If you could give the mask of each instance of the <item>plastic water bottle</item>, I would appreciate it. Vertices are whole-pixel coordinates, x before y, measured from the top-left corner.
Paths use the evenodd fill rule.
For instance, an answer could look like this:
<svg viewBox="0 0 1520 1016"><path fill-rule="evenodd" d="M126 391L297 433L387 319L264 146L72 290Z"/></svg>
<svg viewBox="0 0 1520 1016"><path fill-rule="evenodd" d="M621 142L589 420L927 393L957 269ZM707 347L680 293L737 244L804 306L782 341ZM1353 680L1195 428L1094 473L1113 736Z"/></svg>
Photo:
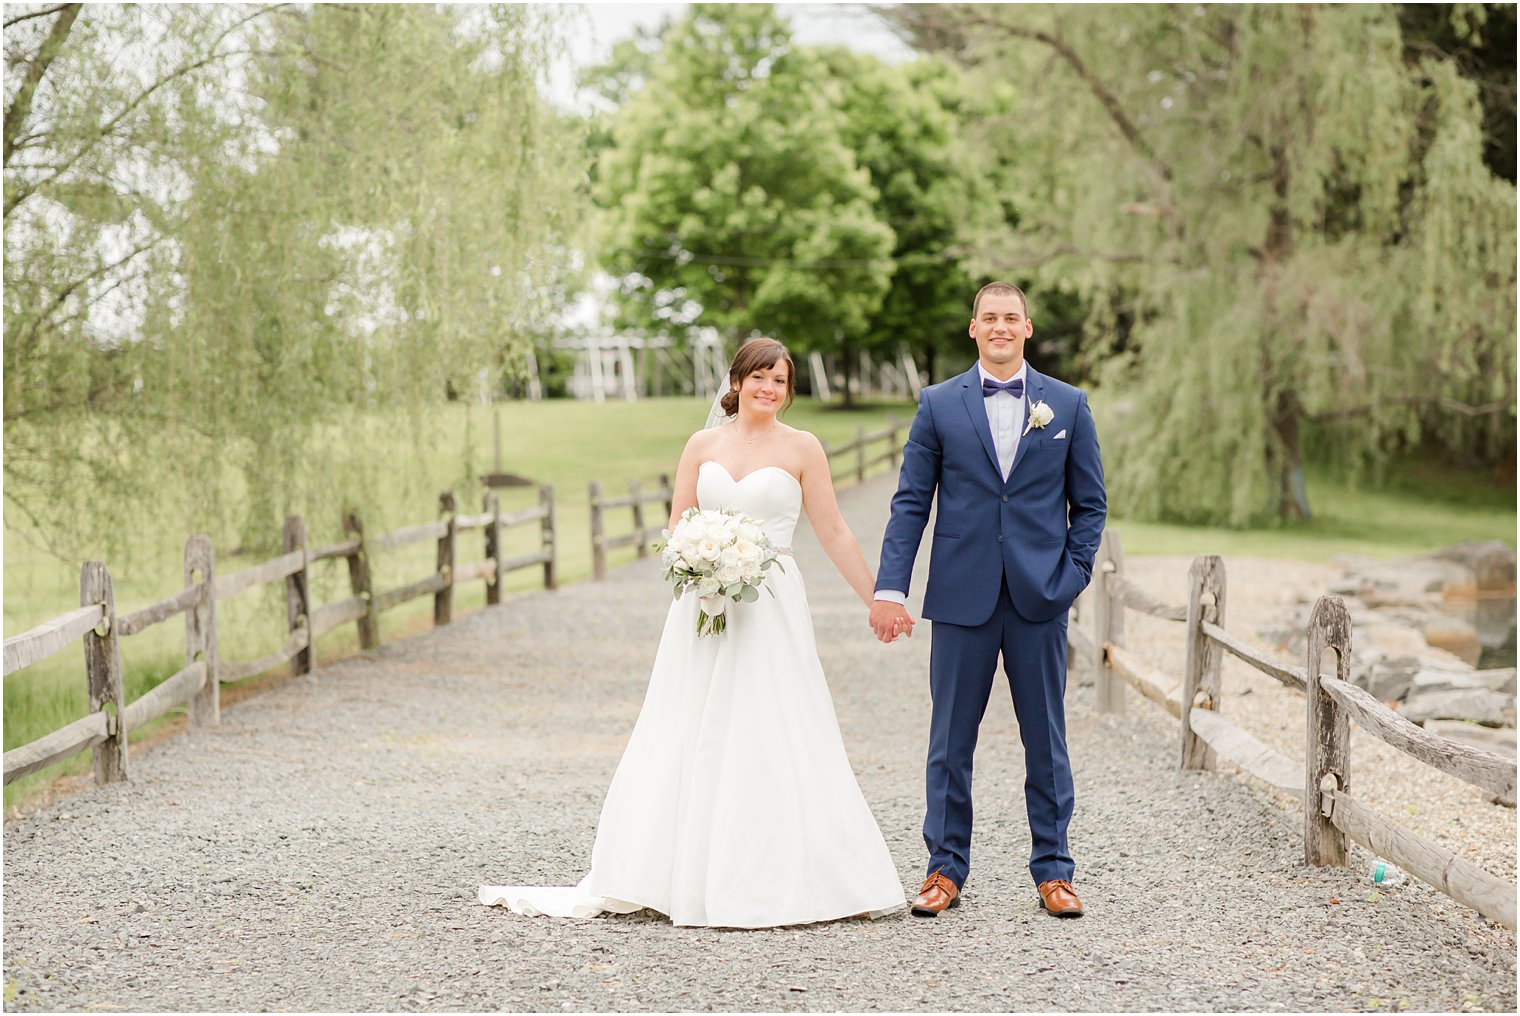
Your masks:
<svg viewBox="0 0 1520 1016"><path fill-rule="evenodd" d="M1393 865L1381 859L1377 859L1371 867L1370 878L1373 886L1380 889L1394 887L1401 885L1407 880L1404 873Z"/></svg>

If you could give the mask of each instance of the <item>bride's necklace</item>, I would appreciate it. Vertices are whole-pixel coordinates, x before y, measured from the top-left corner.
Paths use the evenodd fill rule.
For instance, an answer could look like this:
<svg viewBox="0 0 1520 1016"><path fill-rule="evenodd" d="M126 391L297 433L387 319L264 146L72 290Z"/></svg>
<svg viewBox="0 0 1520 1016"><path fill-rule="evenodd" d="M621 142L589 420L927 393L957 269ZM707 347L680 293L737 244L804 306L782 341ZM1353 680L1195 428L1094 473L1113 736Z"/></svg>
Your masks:
<svg viewBox="0 0 1520 1016"><path fill-rule="evenodd" d="M735 432L739 437L745 441L746 445L751 445L757 440L767 435L776 429L777 424L773 424L754 436L746 438L736 425Z"/></svg>

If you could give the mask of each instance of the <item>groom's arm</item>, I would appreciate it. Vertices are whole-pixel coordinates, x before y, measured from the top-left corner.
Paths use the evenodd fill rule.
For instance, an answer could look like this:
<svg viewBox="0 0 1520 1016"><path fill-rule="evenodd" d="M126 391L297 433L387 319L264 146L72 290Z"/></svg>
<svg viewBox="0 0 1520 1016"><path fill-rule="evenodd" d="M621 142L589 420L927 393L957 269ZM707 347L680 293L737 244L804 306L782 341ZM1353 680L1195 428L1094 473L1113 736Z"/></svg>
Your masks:
<svg viewBox="0 0 1520 1016"><path fill-rule="evenodd" d="M1073 562L1087 579L1091 578L1092 564L1099 545L1106 518L1106 497L1100 453L1095 426L1085 393L1081 393L1079 399L1066 466L1066 480L1068 507L1067 549Z"/></svg>
<svg viewBox="0 0 1520 1016"><path fill-rule="evenodd" d="M898 489L891 502L891 512L884 534L876 584L877 593L899 593L905 598L908 591L914 562L930 512L940 473L941 447L927 393L920 393L919 405L904 450Z"/></svg>

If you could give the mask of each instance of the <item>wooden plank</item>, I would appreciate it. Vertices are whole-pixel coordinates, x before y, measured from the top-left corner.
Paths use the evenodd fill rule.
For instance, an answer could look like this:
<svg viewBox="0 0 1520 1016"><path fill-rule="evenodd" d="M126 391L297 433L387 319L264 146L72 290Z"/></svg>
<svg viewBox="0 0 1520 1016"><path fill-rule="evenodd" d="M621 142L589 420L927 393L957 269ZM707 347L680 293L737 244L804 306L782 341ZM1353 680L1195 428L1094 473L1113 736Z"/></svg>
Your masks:
<svg viewBox="0 0 1520 1016"><path fill-rule="evenodd" d="M511 512L500 514L500 525L504 528L510 527L547 518L547 506L541 503Z"/></svg>
<svg viewBox="0 0 1520 1016"><path fill-rule="evenodd" d="M115 716L120 717L126 705L119 637L112 627L114 616L114 587L112 578L104 562L88 561L82 567L80 579L80 606L102 605L105 620L100 628L87 631L83 636L89 714L104 712L107 702L114 707ZM127 729L117 725L106 740L92 748L92 764L95 782L99 785L126 780L128 772Z"/></svg>
<svg viewBox="0 0 1520 1016"><path fill-rule="evenodd" d="M355 596L347 599L320 607L312 614L311 627L313 641L341 625L364 617L367 610L364 599Z"/></svg>
<svg viewBox="0 0 1520 1016"><path fill-rule="evenodd" d="M7 785L19 778L46 767L107 740L112 728L110 713L98 712L89 715L37 740L5 752L3 757L4 781Z"/></svg>
<svg viewBox="0 0 1520 1016"><path fill-rule="evenodd" d="M1513 879L1502 879L1459 857L1445 848L1393 822L1337 789L1320 788L1325 813L1336 828L1380 857L1386 858L1453 899L1512 930L1516 928L1516 885Z"/></svg>
<svg viewBox="0 0 1520 1016"><path fill-rule="evenodd" d="M466 582L481 579L489 579L494 580L496 573L496 560L488 558L480 561L469 562L455 567L453 574L453 580L456 585Z"/></svg>
<svg viewBox="0 0 1520 1016"><path fill-rule="evenodd" d="M1193 732L1210 746L1218 755L1280 791L1299 797L1303 795L1303 766L1299 761L1291 759L1260 742L1252 735L1215 711L1198 709L1192 713Z"/></svg>
<svg viewBox="0 0 1520 1016"><path fill-rule="evenodd" d="M1094 641L1088 633L1075 624L1069 624L1068 629L1068 643L1081 659L1085 661L1091 661L1094 653Z"/></svg>
<svg viewBox="0 0 1520 1016"><path fill-rule="evenodd" d="M1109 665L1115 673L1122 677L1144 696L1164 708L1175 717L1180 717L1181 705L1181 680L1173 681L1165 674L1120 646L1108 642L1104 648Z"/></svg>
<svg viewBox="0 0 1520 1016"><path fill-rule="evenodd" d="M1161 619L1185 622L1187 615L1186 607L1170 605L1161 601L1124 575L1116 573L1111 575L1108 581L1113 594L1123 602L1126 607Z"/></svg>
<svg viewBox="0 0 1520 1016"><path fill-rule="evenodd" d="M1335 650L1337 679L1348 680L1351 646L1351 623L1342 599L1334 596L1320 596L1312 611L1308 628L1307 655L1304 840L1306 865L1344 867L1348 861L1345 835L1327 819L1320 794L1328 776L1340 791L1351 792L1350 773L1349 714L1329 697L1320 682L1323 655L1326 650Z"/></svg>
<svg viewBox="0 0 1520 1016"><path fill-rule="evenodd" d="M352 596L365 604L365 611L356 619L360 648L367 651L379 646L378 611L374 604L372 580L362 518L357 509L350 508L345 511L343 526L345 533L351 533L360 547L347 559Z"/></svg>
<svg viewBox="0 0 1520 1016"><path fill-rule="evenodd" d="M218 577L214 585L215 597L220 600L229 598L257 585L286 578L303 568L305 560L304 552L297 550L250 568Z"/></svg>
<svg viewBox="0 0 1520 1016"><path fill-rule="evenodd" d="M466 515L462 514L455 517L455 524L456 532L463 532L485 527L492 522L493 516L489 513L475 515Z"/></svg>
<svg viewBox="0 0 1520 1016"><path fill-rule="evenodd" d="M590 508L590 531L593 560L593 581L604 581L607 573L604 511L601 502L601 485L599 481L589 481L588 492Z"/></svg>
<svg viewBox="0 0 1520 1016"><path fill-rule="evenodd" d="M541 544L543 556L543 574L544 588L548 590L557 590L557 569L556 548L557 544L554 488L550 485L541 485L539 489L540 499L540 508L543 512L541 524ZM501 569L503 573L508 570L503 562Z"/></svg>
<svg viewBox="0 0 1520 1016"><path fill-rule="evenodd" d="M8 675L23 667L40 661L62 650L96 627L105 615L103 606L97 603L83 606L59 616L21 634L4 641L4 674Z"/></svg>
<svg viewBox="0 0 1520 1016"><path fill-rule="evenodd" d="M361 545L359 539L350 539L314 549L309 552L309 560L314 561L335 558L345 558L357 553Z"/></svg>
<svg viewBox="0 0 1520 1016"><path fill-rule="evenodd" d="M183 578L185 586L196 588L200 593L194 607L185 614L186 636L185 661L187 665L203 659L207 667L207 678L200 692L190 699L189 722L192 729L205 729L220 725L218 646L216 621L215 574L215 555L213 542L206 535L193 535L187 541L184 554Z"/></svg>
<svg viewBox="0 0 1520 1016"><path fill-rule="evenodd" d="M1217 554L1199 555L1191 562L1188 575L1188 600L1185 624L1185 656L1180 719L1180 768L1185 771L1214 770L1215 761L1207 743L1193 734L1191 720L1194 710L1218 710L1221 698L1221 668L1223 653L1219 646L1206 638L1201 627L1204 620L1223 623L1226 600L1225 564Z"/></svg>
<svg viewBox="0 0 1520 1016"><path fill-rule="evenodd" d="M1094 565L1096 578L1095 629L1094 643L1096 648L1111 643L1122 646L1124 642L1124 609L1108 585L1114 575L1122 575L1124 560L1122 541L1117 530L1107 529L1102 534ZM1092 661L1096 703L1099 712L1120 715L1126 712L1127 706L1123 683L1114 673L1104 652L1095 652Z"/></svg>
<svg viewBox="0 0 1520 1016"><path fill-rule="evenodd" d="M289 661L309 644L309 631L304 627L291 632L285 643L280 649L250 661L242 662L221 661L219 665L219 679L226 682L233 682L262 673Z"/></svg>
<svg viewBox="0 0 1520 1016"><path fill-rule="evenodd" d="M452 489L441 493L439 501L440 512L443 516L444 530L438 537L436 555L436 572L445 580L434 596L434 625L439 626L451 623L453 604L453 570L456 558L457 531L455 524L457 504Z"/></svg>
<svg viewBox="0 0 1520 1016"><path fill-rule="evenodd" d="M375 596L376 612L382 612L417 597L434 594L446 584L447 578L440 574L434 574L409 584Z"/></svg>
<svg viewBox="0 0 1520 1016"><path fill-rule="evenodd" d="M368 541L368 550L373 553L395 549L415 543L438 539L447 533L448 521L443 519L439 519L400 528L373 538Z"/></svg>
<svg viewBox="0 0 1520 1016"><path fill-rule="evenodd" d="M1306 671L1302 668L1273 661L1260 651L1250 646L1223 628L1209 621L1204 621L1202 627L1204 633L1233 655L1265 674L1275 678L1288 687L1303 691L1307 688Z"/></svg>
<svg viewBox="0 0 1520 1016"><path fill-rule="evenodd" d="M1384 705L1363 689L1335 678L1321 676L1320 685L1366 732L1426 764L1496 795L1513 797L1516 787L1516 760L1452 740L1428 731L1406 719Z"/></svg>
<svg viewBox="0 0 1520 1016"><path fill-rule="evenodd" d="M286 518L283 530L283 549L301 556L301 566L285 578L285 588L287 608L287 631L293 634L298 630L307 628L311 606L308 559L306 553L306 531L303 516L291 515ZM304 647L291 659L292 676L308 675L315 669L315 657L308 634Z"/></svg>
<svg viewBox="0 0 1520 1016"><path fill-rule="evenodd" d="M508 572L539 564L547 564L553 561L552 549L548 549L508 558L502 562L502 572Z"/></svg>
<svg viewBox="0 0 1520 1016"><path fill-rule="evenodd" d="M637 503L641 503L641 496L629 495L619 495L621 496L603 498L599 500L599 505L603 509L630 507Z"/></svg>
<svg viewBox="0 0 1520 1016"><path fill-rule="evenodd" d="M200 591L198 586L189 586L173 596L133 612L117 618L116 627L119 636L125 637L138 633L155 624L193 608L199 601Z"/></svg>
<svg viewBox="0 0 1520 1016"><path fill-rule="evenodd" d="M197 660L153 688L127 707L123 715L123 725L129 731L136 729L187 701L201 689L206 677L206 666L204 660Z"/></svg>

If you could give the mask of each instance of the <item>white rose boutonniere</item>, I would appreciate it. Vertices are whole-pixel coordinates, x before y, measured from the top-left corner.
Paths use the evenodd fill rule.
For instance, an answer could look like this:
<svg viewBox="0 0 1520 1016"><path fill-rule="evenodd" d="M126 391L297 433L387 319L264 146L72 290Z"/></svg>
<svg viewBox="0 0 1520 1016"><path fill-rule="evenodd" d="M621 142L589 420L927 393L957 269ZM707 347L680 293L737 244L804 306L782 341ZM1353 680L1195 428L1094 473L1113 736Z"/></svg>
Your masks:
<svg viewBox="0 0 1520 1016"><path fill-rule="evenodd" d="M1023 434L1027 436L1035 428L1043 429L1054 419L1054 412L1042 401L1034 403L1030 408L1028 423Z"/></svg>

